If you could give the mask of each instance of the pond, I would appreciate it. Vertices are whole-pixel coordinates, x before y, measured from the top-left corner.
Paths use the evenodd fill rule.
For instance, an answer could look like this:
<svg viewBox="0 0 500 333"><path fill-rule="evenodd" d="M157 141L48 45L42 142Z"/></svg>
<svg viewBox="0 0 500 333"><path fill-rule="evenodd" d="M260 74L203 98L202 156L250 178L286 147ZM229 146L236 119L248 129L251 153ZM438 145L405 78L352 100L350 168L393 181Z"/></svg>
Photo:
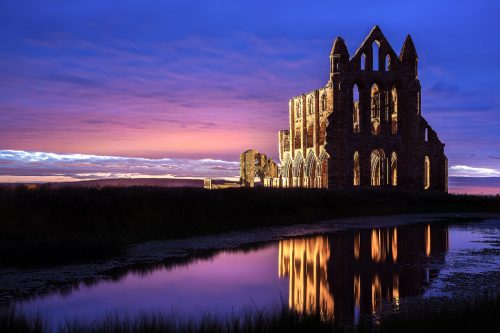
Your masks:
<svg viewBox="0 0 500 333"><path fill-rule="evenodd" d="M404 299L438 296L454 296L477 290L471 277L500 271L500 220L491 219L482 221L456 224L424 224L385 228L354 230L314 236L289 238L274 242L249 246L237 250L223 251L186 258L181 261L132 268L78 284L72 289L19 301L14 305L29 314L41 314L53 328L68 320L93 321L114 313L126 316L162 312L177 318L194 318L206 313L222 316L238 313L244 308L274 311L283 305L300 312L321 312L340 320L357 321L361 315L378 313L386 307L397 308ZM489 288L486 282L482 287Z"/></svg>

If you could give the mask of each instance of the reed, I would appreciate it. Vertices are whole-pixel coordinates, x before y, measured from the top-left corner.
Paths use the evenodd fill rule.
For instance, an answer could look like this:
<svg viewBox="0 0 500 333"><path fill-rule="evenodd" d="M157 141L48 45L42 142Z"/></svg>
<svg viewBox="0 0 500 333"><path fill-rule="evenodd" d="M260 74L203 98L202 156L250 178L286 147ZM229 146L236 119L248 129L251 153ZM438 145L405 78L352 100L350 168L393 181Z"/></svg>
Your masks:
<svg viewBox="0 0 500 333"><path fill-rule="evenodd" d="M387 189L364 189L348 191L336 191L305 189L245 189L207 190L196 188L133 187L125 188L51 188L42 186L38 189L16 188L0 188L0 266L52 265L81 262L109 258L121 253L130 244L150 240L170 239L270 226L290 225L300 223L311 223L338 217L428 212L474 211L479 212L500 212L500 196L455 195L429 192L409 192Z"/></svg>

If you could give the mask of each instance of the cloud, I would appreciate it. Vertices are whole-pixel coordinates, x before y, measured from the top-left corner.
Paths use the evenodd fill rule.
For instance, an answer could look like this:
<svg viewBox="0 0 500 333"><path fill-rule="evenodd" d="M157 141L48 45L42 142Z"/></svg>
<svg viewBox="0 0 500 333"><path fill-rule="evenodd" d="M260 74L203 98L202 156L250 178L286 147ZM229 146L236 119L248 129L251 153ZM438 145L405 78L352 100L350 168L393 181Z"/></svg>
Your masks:
<svg viewBox="0 0 500 333"><path fill-rule="evenodd" d="M462 165L454 165L456 166L451 166L450 171L450 176L467 177L500 177L500 170L498 169L488 168L474 167Z"/></svg>
<svg viewBox="0 0 500 333"><path fill-rule="evenodd" d="M68 180L81 180L111 178L208 178L237 178L239 174L239 162L210 159L185 159L163 158L154 159L146 158L110 156L79 154L61 154L45 152L32 152L16 150L0 150L0 178L22 181L24 177L32 178L37 176L39 180L57 178Z"/></svg>

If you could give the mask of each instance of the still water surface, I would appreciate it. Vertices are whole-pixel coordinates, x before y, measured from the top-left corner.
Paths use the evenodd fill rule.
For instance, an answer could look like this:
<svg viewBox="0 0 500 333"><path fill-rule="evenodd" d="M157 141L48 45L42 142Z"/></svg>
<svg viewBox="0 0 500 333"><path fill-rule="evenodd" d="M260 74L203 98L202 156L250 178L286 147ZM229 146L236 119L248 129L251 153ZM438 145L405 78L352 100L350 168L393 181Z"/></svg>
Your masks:
<svg viewBox="0 0 500 333"><path fill-rule="evenodd" d="M176 317L193 317L208 313L222 315L237 313L244 307L272 311L282 304L298 311L312 312L321 311L343 320L357 320L360 315L377 313L385 307L397 307L402 300L408 298L450 295L450 278L457 274L481 274L500 270L500 220L488 220L483 222L455 225L436 224L418 225L339 232L325 235L292 238L233 251L222 251L209 256L190 258L182 263L138 267L104 278L80 284L68 291L41 296L19 302L15 305L29 313L39 313L54 327L73 319L85 321L99 320L111 313L133 316L138 314L162 312L170 313Z"/></svg>

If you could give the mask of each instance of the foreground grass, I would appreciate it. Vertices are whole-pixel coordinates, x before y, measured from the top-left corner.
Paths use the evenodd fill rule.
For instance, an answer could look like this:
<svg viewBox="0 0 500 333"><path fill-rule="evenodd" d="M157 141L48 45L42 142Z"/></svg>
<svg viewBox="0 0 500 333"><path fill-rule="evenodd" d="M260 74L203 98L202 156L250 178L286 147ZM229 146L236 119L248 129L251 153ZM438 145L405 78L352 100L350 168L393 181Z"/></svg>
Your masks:
<svg viewBox="0 0 500 333"><path fill-rule="evenodd" d="M395 190L372 190L339 191L292 189L233 189L210 191L194 188L169 188L147 187L121 188L66 188L54 189L42 188L34 190L19 188L0 188L0 266L52 265L108 258L118 254L129 244L154 239L169 239L261 227L309 223L337 217L427 212L469 211L500 212L500 196L492 197L422 192L407 192Z"/></svg>
<svg viewBox="0 0 500 333"><path fill-rule="evenodd" d="M68 322L60 327L55 329L59 332L69 333L84 332L104 333L159 332L226 332L230 333L249 332L374 332L410 332L500 332L500 297L492 298L485 297L471 302L452 300L436 303L432 306L423 306L396 314L387 314L382 316L376 325L370 317L362 318L359 324L355 326L336 322L333 318L322 318L318 315L302 315L284 308L272 314L266 314L262 312L246 311L238 315L232 315L224 319L214 316L205 316L198 320L179 320L171 316L160 314L144 315L133 318L125 318L110 314L105 320L91 323ZM46 332L50 329L42 318L28 319L25 315L12 311L0 313L0 332Z"/></svg>

